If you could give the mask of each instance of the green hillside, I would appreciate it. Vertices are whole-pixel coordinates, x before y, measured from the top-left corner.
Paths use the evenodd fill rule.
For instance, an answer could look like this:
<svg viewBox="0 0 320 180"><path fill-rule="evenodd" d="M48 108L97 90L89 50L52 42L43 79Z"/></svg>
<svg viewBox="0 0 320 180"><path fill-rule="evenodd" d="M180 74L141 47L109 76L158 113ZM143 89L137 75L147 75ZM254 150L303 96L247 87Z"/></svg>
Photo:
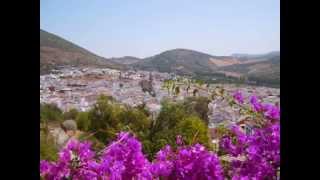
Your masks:
<svg viewBox="0 0 320 180"><path fill-rule="evenodd" d="M215 58L208 54L203 53L191 50L183 49L173 49L175 50L170 50L148 58L144 59L143 60L133 64L134 67L145 70L156 70L162 72L173 72L179 74L186 74L191 75L195 74L210 73L217 69L216 65L210 62L210 58Z"/></svg>

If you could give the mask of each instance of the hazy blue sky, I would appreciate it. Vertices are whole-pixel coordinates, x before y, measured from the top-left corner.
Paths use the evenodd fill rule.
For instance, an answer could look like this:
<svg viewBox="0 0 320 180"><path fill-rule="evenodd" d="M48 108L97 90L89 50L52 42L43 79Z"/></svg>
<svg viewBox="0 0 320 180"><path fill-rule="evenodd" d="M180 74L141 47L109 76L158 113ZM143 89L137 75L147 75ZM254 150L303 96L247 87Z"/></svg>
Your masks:
<svg viewBox="0 0 320 180"><path fill-rule="evenodd" d="M144 57L154 55L163 51L175 48L185 48L200 51L214 55L229 55L232 53L263 53L275 50L280 50L280 0L41 0L41 28L52 33L56 34L81 46L99 55L106 57L116 57L128 55L140 57Z"/></svg>

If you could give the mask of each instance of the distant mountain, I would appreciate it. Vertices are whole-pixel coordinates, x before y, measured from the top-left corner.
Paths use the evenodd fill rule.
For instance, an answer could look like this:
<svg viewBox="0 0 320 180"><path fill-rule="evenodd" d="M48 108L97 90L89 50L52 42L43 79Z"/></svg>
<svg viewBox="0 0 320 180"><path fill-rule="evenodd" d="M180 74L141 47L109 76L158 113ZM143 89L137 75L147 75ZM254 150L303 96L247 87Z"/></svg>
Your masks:
<svg viewBox="0 0 320 180"><path fill-rule="evenodd" d="M214 56L200 52L192 50L184 49L175 49L166 51L154 56L146 58L136 63L132 64L132 66L139 69L148 70L156 70L162 72L173 72L179 74L191 75L196 74L204 74L211 73L217 70L219 66L223 66L229 63L230 64L233 59L232 57L224 56Z"/></svg>
<svg viewBox="0 0 320 180"><path fill-rule="evenodd" d="M94 54L87 50L75 44L55 35L40 29L40 71L42 74L48 72L52 69L61 66L86 66L105 67L117 69L125 69L130 68L163 72L174 73L181 75L190 75L200 77L212 78L214 76L227 77L231 76L236 78L245 77L252 80L270 83L276 83L280 82L280 52L276 51L264 54L250 55L252 54L234 54L231 56L216 56L188 49L177 49L169 50L147 58L142 59L130 56L126 56L118 58L104 58Z"/></svg>
<svg viewBox="0 0 320 180"><path fill-rule="evenodd" d="M163 72L176 73L182 75L194 75L198 77L203 77L207 79L211 77L223 74L228 77L235 77L233 78L245 77L250 80L270 84L279 84L280 80L280 52L274 52L258 55L238 54L234 54L231 56L215 56L204 53L186 49L173 49L161 53L157 55L140 60L137 62L129 65L137 69L147 70L153 70Z"/></svg>
<svg viewBox="0 0 320 180"><path fill-rule="evenodd" d="M136 57L128 56L123 56L125 57L114 58L110 58L110 60L121 64L131 64L139 62L141 60L143 59L141 59Z"/></svg>
<svg viewBox="0 0 320 180"><path fill-rule="evenodd" d="M271 55L269 54L269 58L263 57L266 58L262 61L249 61L245 63L238 64L227 66L220 68L220 71L227 72L237 73L242 75L252 80L257 81L269 83L280 83L280 55L276 53Z"/></svg>
<svg viewBox="0 0 320 180"><path fill-rule="evenodd" d="M40 29L40 74L48 73L50 70L59 66L63 66L67 65L74 66L93 66L113 68L117 69L121 69L125 68L125 66L94 54L87 50L77 45L58 36Z"/></svg>
<svg viewBox="0 0 320 180"><path fill-rule="evenodd" d="M278 56L280 56L280 51L273 51L268 53L262 54L232 54L233 57L241 61L261 61L268 60L273 57Z"/></svg>
<svg viewBox="0 0 320 180"><path fill-rule="evenodd" d="M272 52L264 54L259 55L239 54L234 54L231 56L215 56L204 53L186 49L173 49L161 53L157 55L140 60L135 60L138 62L131 64L136 68L146 70L155 70L163 72L174 72L182 74L212 73L223 70L227 70L240 73L248 73L248 67L255 65L260 67L263 64L269 64L269 62L263 62L268 61L273 58L278 57L280 62L280 52Z"/></svg>

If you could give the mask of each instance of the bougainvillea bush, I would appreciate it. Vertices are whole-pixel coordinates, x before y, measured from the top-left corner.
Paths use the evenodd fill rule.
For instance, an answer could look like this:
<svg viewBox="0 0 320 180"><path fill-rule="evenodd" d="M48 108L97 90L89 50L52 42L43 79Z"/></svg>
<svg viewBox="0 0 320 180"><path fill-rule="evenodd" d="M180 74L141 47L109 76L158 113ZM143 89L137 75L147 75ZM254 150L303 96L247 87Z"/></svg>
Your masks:
<svg viewBox="0 0 320 180"><path fill-rule="evenodd" d="M214 152L208 151L205 147L200 144L195 143L191 145L184 144L183 137L177 136L176 142L177 146L176 148L166 145L157 153L152 162L150 162L142 151L142 146L138 139L133 135L127 132L120 132L115 140L109 144L101 152L94 152L91 148L90 142L83 142L72 140L59 152L59 156L57 162L50 162L42 160L40 163L40 174L43 179L52 180L68 179L83 180L147 180L162 179L169 180L173 179L186 180L222 180L226 179L239 180L249 180L254 179L258 180L273 179L277 179L280 166L280 129L279 125L280 117L280 112L279 107L274 105L261 103L257 96L251 96L249 100L249 107L244 104L244 99L241 93L237 91L233 96L233 100L237 106L241 106L247 112L251 112L257 119L259 126L253 129L252 133L246 134L236 124L230 129L233 135L227 134L220 139L220 151L223 152L223 157L227 156L232 159L226 162Z"/></svg>

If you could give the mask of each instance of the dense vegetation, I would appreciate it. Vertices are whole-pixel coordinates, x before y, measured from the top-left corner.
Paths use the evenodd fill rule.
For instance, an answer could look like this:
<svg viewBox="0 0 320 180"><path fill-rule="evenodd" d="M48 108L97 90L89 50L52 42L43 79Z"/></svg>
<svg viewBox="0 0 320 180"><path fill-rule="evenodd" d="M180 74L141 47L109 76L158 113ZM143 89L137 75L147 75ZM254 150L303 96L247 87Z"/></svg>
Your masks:
<svg viewBox="0 0 320 180"><path fill-rule="evenodd" d="M193 79L197 80L201 80L205 82L205 83L214 84L240 84L244 84L258 86L262 86L276 88L280 88L280 69L279 71L273 72L262 72L251 74L241 77L237 78L237 77L226 76L225 74L220 73L204 74L200 74L193 76Z"/></svg>
<svg viewBox="0 0 320 180"><path fill-rule="evenodd" d="M198 115L199 113L192 109L186 109L186 104L179 104L167 102L163 102L161 111L151 128L150 136L150 140L151 146L149 156L150 154L152 158L164 145L170 144L171 146L175 146L175 136L184 134L183 139L190 144L197 142L201 143L207 147L210 147L210 144L208 136L208 129L206 124L206 120L201 119Z"/></svg>
<svg viewBox="0 0 320 180"><path fill-rule="evenodd" d="M193 75L193 79L197 80L201 80L205 82L206 83L213 84L217 83L215 84L229 84L227 83L236 84L244 84L246 83L244 79L243 78L239 78L228 76L222 73L210 73L204 74L198 74L194 76Z"/></svg>
<svg viewBox="0 0 320 180"><path fill-rule="evenodd" d="M41 131L40 134L40 159L52 161L57 160L58 156L58 149L54 144L53 138L47 133L44 132L46 131Z"/></svg>
<svg viewBox="0 0 320 180"><path fill-rule="evenodd" d="M141 179L149 180L154 179L215 179L219 180L230 179L236 180L249 179L263 180L268 179L277 179L280 165L280 130L279 126L280 114L279 107L271 104L264 104L255 96L251 96L248 104L246 104L241 92L235 92L233 98L224 97L231 101L230 105L240 107L242 113L250 115L255 125L250 133L245 133L239 126L235 125L228 129L221 127L219 133L219 148L214 151L208 150L208 140L206 125L194 112L189 116L182 104L175 104L168 102L163 102L163 107L156 121L152 124L139 120L145 118L143 113L135 109L127 109L119 106L106 97L101 96L95 107L89 113L88 119L92 122L88 127L95 127L104 130L109 128L115 131L120 130L114 134L105 132L106 136L97 136L97 138L110 138L107 146L97 153L93 151L89 142L70 141L60 152L57 162L41 161L40 166L41 176L46 179ZM144 131L147 126L151 126L150 131ZM131 132L120 132L126 128ZM152 155L151 160L148 152L149 148ZM90 118L91 112L95 119ZM129 115L130 119L122 116ZM115 122L109 122L112 118ZM149 139L148 143L144 142Z"/></svg>
<svg viewBox="0 0 320 180"><path fill-rule="evenodd" d="M97 102L92 109L86 112L78 112L75 108L63 113L62 113L60 109L54 105L50 104L41 105L41 121L45 125L49 122L56 122L60 123L64 120L72 119L76 120L78 128L86 134L93 134L94 135L89 137L104 144L109 142L115 138L118 132L123 131L127 131L133 133L142 141L143 147L143 152L147 154L150 159L166 144L175 145L175 137L179 134L183 135L184 140L190 144L197 142L201 143L210 149L210 144L208 136L208 130L207 126L208 120L206 115L208 110L209 99L202 97L192 97L183 102L175 103L164 101L159 115L155 121L151 120L150 114L143 105L133 108L119 104L110 97L101 95L98 99ZM95 143L99 146L101 143Z"/></svg>
<svg viewBox="0 0 320 180"><path fill-rule="evenodd" d="M63 114L61 110L54 104L40 104L40 122L53 121L61 121L63 118Z"/></svg>

